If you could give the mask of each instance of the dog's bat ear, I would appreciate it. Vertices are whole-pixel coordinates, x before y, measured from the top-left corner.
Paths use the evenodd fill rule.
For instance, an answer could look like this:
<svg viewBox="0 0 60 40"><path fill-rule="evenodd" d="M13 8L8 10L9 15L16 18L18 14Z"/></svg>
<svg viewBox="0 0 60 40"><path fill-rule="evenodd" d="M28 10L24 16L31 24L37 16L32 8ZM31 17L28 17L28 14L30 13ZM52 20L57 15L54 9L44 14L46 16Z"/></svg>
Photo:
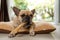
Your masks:
<svg viewBox="0 0 60 40"><path fill-rule="evenodd" d="M21 10L16 7L14 7L12 8L16 16L18 16L18 15L20 11Z"/></svg>
<svg viewBox="0 0 60 40"><path fill-rule="evenodd" d="M32 13L34 14L35 13L35 9L31 10Z"/></svg>

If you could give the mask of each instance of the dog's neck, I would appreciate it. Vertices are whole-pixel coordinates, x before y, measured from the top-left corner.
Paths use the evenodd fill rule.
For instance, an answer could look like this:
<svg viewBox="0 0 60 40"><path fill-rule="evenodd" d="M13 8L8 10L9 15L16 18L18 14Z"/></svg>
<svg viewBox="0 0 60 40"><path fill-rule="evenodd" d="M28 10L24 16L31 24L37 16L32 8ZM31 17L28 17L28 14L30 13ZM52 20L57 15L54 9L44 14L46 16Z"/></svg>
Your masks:
<svg viewBox="0 0 60 40"><path fill-rule="evenodd" d="M29 29L31 27L32 23L25 23L27 24L23 26L27 29Z"/></svg>
<svg viewBox="0 0 60 40"><path fill-rule="evenodd" d="M13 20L13 24L15 25L12 26L16 27L20 25L21 23L21 21L17 18L19 17L15 17ZM33 23L31 22L32 23L27 22L25 26L27 27L25 28L30 28L27 26L29 26Z"/></svg>
<svg viewBox="0 0 60 40"><path fill-rule="evenodd" d="M18 17L16 17L13 19L13 23L15 27L16 27L21 24L20 19L19 21Z"/></svg>

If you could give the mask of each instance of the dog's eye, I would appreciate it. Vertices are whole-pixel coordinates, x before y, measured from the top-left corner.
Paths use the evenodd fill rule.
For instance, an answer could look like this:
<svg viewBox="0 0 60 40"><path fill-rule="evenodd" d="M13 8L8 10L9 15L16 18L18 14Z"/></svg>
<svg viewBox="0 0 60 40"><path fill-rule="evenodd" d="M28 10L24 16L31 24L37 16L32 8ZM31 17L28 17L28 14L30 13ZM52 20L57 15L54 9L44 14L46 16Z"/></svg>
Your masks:
<svg viewBox="0 0 60 40"><path fill-rule="evenodd" d="M29 15L32 17L34 15Z"/></svg>
<svg viewBox="0 0 60 40"><path fill-rule="evenodd" d="M26 15L24 14L22 15L20 16L23 17Z"/></svg>

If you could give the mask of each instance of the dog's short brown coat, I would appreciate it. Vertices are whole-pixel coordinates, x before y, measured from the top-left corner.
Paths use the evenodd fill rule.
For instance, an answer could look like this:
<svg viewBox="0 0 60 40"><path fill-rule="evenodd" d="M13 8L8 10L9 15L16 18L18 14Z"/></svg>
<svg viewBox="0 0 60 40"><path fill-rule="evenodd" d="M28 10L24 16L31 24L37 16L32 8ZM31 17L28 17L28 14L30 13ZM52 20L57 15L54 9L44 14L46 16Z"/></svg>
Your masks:
<svg viewBox="0 0 60 40"><path fill-rule="evenodd" d="M14 37L17 32L18 32L21 27L25 28L23 26L27 23L25 22L26 16L25 18L24 20L21 16L24 14L25 17L27 14L27 17L30 17L26 19L28 19L27 22L31 23L31 25L29 29L30 36L31 35L35 35L34 28L35 25L34 24L32 21L33 16L35 12L35 9L31 10L32 11L26 10L21 10L15 7L13 7L13 11L14 11L16 15L16 19L14 21L14 26L17 28L14 28L14 31L13 29L9 35L9 37ZM22 20L23 20L23 21L22 22ZM30 20L30 21L29 22L29 20Z"/></svg>

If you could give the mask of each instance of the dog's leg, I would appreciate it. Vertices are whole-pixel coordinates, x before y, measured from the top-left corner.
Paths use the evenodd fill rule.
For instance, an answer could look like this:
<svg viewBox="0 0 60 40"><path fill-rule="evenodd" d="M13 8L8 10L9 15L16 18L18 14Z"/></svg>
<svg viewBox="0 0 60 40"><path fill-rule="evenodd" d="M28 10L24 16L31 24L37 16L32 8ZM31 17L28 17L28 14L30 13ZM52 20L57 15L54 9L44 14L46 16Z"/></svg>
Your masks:
<svg viewBox="0 0 60 40"><path fill-rule="evenodd" d="M15 35L19 30L25 23L23 23L18 26L18 27L11 31L11 34L10 32L9 37L14 37Z"/></svg>
<svg viewBox="0 0 60 40"><path fill-rule="evenodd" d="M31 36L34 36L35 34L35 30L34 32L35 25L33 24L30 29L29 32Z"/></svg>

